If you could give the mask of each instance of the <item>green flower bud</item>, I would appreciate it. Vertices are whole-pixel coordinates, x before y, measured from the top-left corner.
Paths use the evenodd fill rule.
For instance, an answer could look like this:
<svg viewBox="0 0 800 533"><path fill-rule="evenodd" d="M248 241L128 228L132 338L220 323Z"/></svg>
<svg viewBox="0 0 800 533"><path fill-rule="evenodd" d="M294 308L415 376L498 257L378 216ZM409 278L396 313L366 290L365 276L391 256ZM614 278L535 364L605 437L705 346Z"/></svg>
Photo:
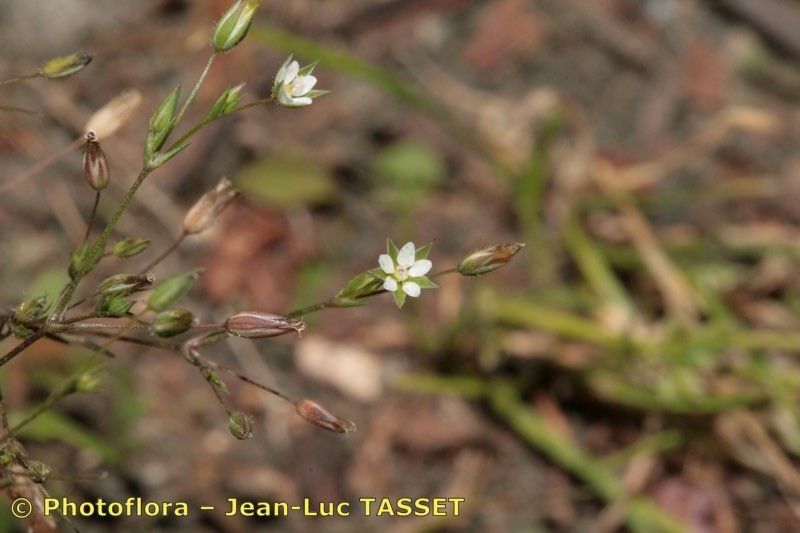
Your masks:
<svg viewBox="0 0 800 533"><path fill-rule="evenodd" d="M145 145L145 158L149 161L163 146L175 126L177 107L181 92L181 88L177 87L172 91L169 94L155 110L150 120L148 134Z"/></svg>
<svg viewBox="0 0 800 533"><path fill-rule="evenodd" d="M124 297L115 295L107 295L100 299L95 309L95 313L99 316L113 318L119 318L128 316L131 308L135 302Z"/></svg>
<svg viewBox="0 0 800 533"><path fill-rule="evenodd" d="M8 447L4 446L0 451L0 467L8 467L12 463L14 459L14 455L12 451Z"/></svg>
<svg viewBox="0 0 800 533"><path fill-rule="evenodd" d="M110 179L110 168L105 154L96 138L95 133L90 131L86 135L86 147L83 161L85 178L92 189L98 192L106 188Z"/></svg>
<svg viewBox="0 0 800 533"><path fill-rule="evenodd" d="M163 311L170 308L185 295L199 277L201 271L190 271L170 278L158 284L151 294L148 303L148 309L155 311Z"/></svg>
<svg viewBox="0 0 800 533"><path fill-rule="evenodd" d="M45 482L53 470L51 468L40 460L35 460L28 461L28 471L31 480L35 483L40 484Z"/></svg>
<svg viewBox="0 0 800 533"><path fill-rule="evenodd" d="M241 83L242 84L226 89L220 96L212 107L207 118L208 122L228 114L234 111L245 96L241 92L245 84Z"/></svg>
<svg viewBox="0 0 800 533"><path fill-rule="evenodd" d="M518 251L526 245L523 243L509 243L489 247L478 250L471 253L462 259L458 266L458 272L465 276L475 276L484 274L497 269L509 262Z"/></svg>
<svg viewBox="0 0 800 533"><path fill-rule="evenodd" d="M247 338L264 338L277 336L293 332L301 333L305 328L305 323L301 320L291 319L278 315L268 313L252 312L240 312L226 320L223 326L227 332L240 337Z"/></svg>
<svg viewBox="0 0 800 533"><path fill-rule="evenodd" d="M338 417L325 407L315 401L309 400L302 400L295 403L296 412L307 421L321 428L334 432L348 434L356 430L356 424L348 420L342 419Z"/></svg>
<svg viewBox="0 0 800 533"><path fill-rule="evenodd" d="M146 239L133 237L129 237L115 243L112 247L112 254L119 258L129 258L137 255L149 247L150 241Z"/></svg>
<svg viewBox="0 0 800 533"><path fill-rule="evenodd" d="M262 0L239 0L229 8L229 9L216 24L212 38L212 48L215 53L220 53L228 51L237 45L245 38L260 4Z"/></svg>
<svg viewBox="0 0 800 533"><path fill-rule="evenodd" d="M45 296L39 296L27 300L21 303L16 309L13 316L13 320L19 322L32 322L41 319L46 315L49 305Z"/></svg>
<svg viewBox="0 0 800 533"><path fill-rule="evenodd" d="M151 327L152 331L157 335L161 337L172 337L183 333L189 330L193 323L193 315L188 311L180 309L173 309L159 313L153 320Z"/></svg>
<svg viewBox="0 0 800 533"><path fill-rule="evenodd" d="M149 275L140 275L118 274L105 279L99 286L99 292L106 295L126 296L150 286L153 282L153 277Z"/></svg>
<svg viewBox="0 0 800 533"><path fill-rule="evenodd" d="M44 77L50 79L57 79L67 77L80 71L88 65L92 61L93 56L83 53L70 54L70 55L55 57L44 62L40 68L40 74Z"/></svg>
<svg viewBox="0 0 800 533"><path fill-rule="evenodd" d="M96 366L82 373L75 381L74 388L76 393L90 393L97 390L105 379L105 369L101 366Z"/></svg>
<svg viewBox="0 0 800 533"><path fill-rule="evenodd" d="M26 324L42 319L46 316L49 306L46 297L40 296L22 302L16 309L9 322L9 330L16 338L25 339L35 331Z"/></svg>
<svg viewBox="0 0 800 533"><path fill-rule="evenodd" d="M246 440L253 437L254 417L240 411L236 411L231 414L228 419L228 427L232 435L239 440Z"/></svg>
<svg viewBox="0 0 800 533"><path fill-rule="evenodd" d="M365 272L353 278L339 292L333 299L331 304L336 307L354 307L362 305L360 299L369 295L373 294L382 289L383 280L371 272Z"/></svg>
<svg viewBox="0 0 800 533"><path fill-rule="evenodd" d="M93 253L94 242L89 242L76 249L71 255L69 270L70 277L74 280L84 276L93 269L102 258L102 248Z"/></svg>

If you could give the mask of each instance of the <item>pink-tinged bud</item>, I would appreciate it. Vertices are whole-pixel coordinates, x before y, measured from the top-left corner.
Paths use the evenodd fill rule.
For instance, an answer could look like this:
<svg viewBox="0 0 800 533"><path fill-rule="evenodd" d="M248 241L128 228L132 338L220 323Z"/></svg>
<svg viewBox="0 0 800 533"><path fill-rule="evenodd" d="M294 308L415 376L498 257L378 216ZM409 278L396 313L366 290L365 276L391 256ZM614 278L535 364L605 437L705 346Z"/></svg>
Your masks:
<svg viewBox="0 0 800 533"><path fill-rule="evenodd" d="M94 132L89 131L86 135L86 147L83 160L84 172L87 182L94 190L99 192L107 186L110 178L110 170L106 156L99 143Z"/></svg>
<svg viewBox="0 0 800 533"><path fill-rule="evenodd" d="M193 235L202 232L211 226L222 211L238 196L238 192L234 189L232 183L226 178L222 178L214 189L204 194L187 213L183 222L183 230L186 235Z"/></svg>
<svg viewBox="0 0 800 533"><path fill-rule="evenodd" d="M224 326L225 330L234 335L245 338L264 338L277 336L293 332L301 333L305 328L305 323L301 320L291 319L278 315L268 313L252 312L241 312L225 320Z"/></svg>
<svg viewBox="0 0 800 533"><path fill-rule="evenodd" d="M458 266L459 273L465 276L475 276L484 274L499 268L509 262L518 251L526 245L523 243L508 243L485 248L472 252L461 260Z"/></svg>
<svg viewBox="0 0 800 533"><path fill-rule="evenodd" d="M143 99L141 93L137 90L133 90L124 92L111 100L93 114L88 121L84 129L85 132L94 132L97 139L102 140L111 136L127 123L141 104Z"/></svg>
<svg viewBox="0 0 800 533"><path fill-rule="evenodd" d="M356 431L356 424L348 420L342 419L335 415L329 410L315 401L309 400L300 400L295 405L296 410L299 415L307 421L321 428L334 432L348 434Z"/></svg>

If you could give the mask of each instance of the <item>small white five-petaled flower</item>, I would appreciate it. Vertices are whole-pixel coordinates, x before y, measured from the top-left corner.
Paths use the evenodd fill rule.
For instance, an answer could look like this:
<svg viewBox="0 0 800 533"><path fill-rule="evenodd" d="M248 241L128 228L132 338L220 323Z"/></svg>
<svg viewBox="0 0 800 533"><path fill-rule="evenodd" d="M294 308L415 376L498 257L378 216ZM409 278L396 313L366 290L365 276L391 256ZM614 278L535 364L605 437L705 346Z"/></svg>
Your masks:
<svg viewBox="0 0 800 533"><path fill-rule="evenodd" d="M390 240L388 253L379 255L380 275L383 279L383 289L394 294L396 304L401 308L406 296L419 297L422 288L433 288L437 287L425 275L432 269L432 262L426 258L430 245L417 249L411 241L398 250Z"/></svg>
<svg viewBox="0 0 800 533"><path fill-rule="evenodd" d="M318 78L312 75L316 62L301 69L299 63L290 56L279 69L274 80L272 94L280 104L289 107L300 107L310 105L315 98L327 93L327 91L313 90Z"/></svg>

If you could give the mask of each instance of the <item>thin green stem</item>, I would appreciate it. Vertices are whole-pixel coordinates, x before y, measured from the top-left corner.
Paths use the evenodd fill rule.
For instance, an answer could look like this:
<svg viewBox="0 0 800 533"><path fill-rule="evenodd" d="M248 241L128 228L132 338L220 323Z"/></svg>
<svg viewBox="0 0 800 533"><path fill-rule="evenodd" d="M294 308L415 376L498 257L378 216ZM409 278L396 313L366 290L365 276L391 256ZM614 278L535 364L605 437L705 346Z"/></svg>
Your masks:
<svg viewBox="0 0 800 533"><path fill-rule="evenodd" d="M200 88L208 74L215 59L217 54L212 53L209 58L205 67L190 94L180 110L176 118L175 123L179 123L187 110L194 100Z"/></svg>

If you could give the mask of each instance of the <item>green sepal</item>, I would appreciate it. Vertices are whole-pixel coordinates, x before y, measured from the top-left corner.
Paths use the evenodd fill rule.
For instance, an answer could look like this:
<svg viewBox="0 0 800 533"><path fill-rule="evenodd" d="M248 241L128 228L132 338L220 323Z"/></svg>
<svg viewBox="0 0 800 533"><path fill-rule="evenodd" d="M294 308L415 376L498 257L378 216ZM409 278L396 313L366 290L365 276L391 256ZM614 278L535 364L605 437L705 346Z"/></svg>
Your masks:
<svg viewBox="0 0 800 533"><path fill-rule="evenodd" d="M151 294L148 303L148 309L155 311L163 311L170 308L175 304L187 293L194 283L199 277L201 271L190 271L172 277L158 284Z"/></svg>
<svg viewBox="0 0 800 533"><path fill-rule="evenodd" d="M419 260L426 259L430 253L431 250L434 243L431 242L421 247L416 249L415 260Z"/></svg>
<svg viewBox="0 0 800 533"><path fill-rule="evenodd" d="M398 289L398 290L393 292L393 298L395 303L400 310L403 306L406 299L406 293L402 289Z"/></svg>
<svg viewBox="0 0 800 533"><path fill-rule="evenodd" d="M410 280L415 282L419 285L421 289L435 289L439 287L431 280L424 276L422 277L413 278Z"/></svg>

